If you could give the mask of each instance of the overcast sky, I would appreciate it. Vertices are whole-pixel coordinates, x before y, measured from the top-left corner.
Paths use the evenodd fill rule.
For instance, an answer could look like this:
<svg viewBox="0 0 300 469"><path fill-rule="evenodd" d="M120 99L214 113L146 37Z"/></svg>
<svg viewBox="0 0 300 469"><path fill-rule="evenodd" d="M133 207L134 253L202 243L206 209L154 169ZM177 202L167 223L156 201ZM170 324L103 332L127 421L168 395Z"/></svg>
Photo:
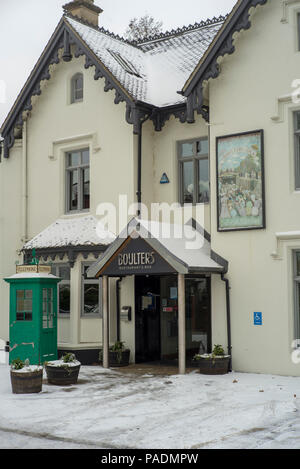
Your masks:
<svg viewBox="0 0 300 469"><path fill-rule="evenodd" d="M0 0L0 106L0 126L4 120L13 103L54 30L62 15L62 7L67 0ZM122 36L131 18L142 16L146 13L163 22L163 30L168 30L197 22L209 18L230 12L237 0L150 0L94 0L96 4L104 10L100 17L99 25ZM5 94L3 89L5 84Z"/></svg>

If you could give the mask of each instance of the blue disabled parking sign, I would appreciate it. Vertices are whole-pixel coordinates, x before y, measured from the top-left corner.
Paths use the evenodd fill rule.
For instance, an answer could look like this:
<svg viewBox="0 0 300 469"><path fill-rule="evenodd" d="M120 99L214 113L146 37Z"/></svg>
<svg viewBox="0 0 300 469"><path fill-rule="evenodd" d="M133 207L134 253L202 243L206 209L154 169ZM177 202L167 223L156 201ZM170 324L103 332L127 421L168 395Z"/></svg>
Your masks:
<svg viewBox="0 0 300 469"><path fill-rule="evenodd" d="M262 312L254 312L254 325L259 326L263 325L262 314Z"/></svg>

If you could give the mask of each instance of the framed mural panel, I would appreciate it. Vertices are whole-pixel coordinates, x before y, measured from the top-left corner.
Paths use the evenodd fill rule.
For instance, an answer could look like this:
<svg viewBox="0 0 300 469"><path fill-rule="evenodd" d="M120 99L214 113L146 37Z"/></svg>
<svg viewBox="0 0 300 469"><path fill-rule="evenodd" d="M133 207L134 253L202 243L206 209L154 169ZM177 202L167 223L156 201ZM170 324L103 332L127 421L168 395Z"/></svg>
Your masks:
<svg viewBox="0 0 300 469"><path fill-rule="evenodd" d="M264 163L264 134L263 130L254 131L220 137L217 137L217 193L218 215L218 231L232 231L245 230L264 229L266 225L265 208Z"/></svg>

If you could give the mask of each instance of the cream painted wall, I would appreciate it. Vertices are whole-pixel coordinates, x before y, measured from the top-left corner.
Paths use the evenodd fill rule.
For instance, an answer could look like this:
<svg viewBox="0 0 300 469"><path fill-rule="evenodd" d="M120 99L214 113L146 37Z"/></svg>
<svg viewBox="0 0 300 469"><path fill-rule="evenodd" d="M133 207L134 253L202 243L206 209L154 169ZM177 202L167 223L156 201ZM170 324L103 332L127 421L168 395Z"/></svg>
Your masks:
<svg viewBox="0 0 300 469"><path fill-rule="evenodd" d="M1 202L0 219L0 319L0 338L6 341L9 340L9 285L2 280L6 277L15 274L16 268L15 264L18 260L21 264L21 258L18 251L22 248L21 238L22 234L21 221L21 217L22 203L21 199L22 183L22 142L17 141L11 151L10 158L6 160L3 158L0 167L0 198Z"/></svg>
<svg viewBox="0 0 300 469"><path fill-rule="evenodd" d="M94 68L85 69L83 57L67 63L61 62L53 68L51 81L43 83L43 91L40 97L34 99L33 109L27 122L28 184L28 239L32 238L60 217L81 216L76 214L69 215L65 213L65 152L88 147L90 151L91 185L91 203L90 214L96 215L98 203L108 202L118 206L119 193L127 195L129 204L135 201L135 139L130 125L125 122L125 104L114 105L114 92L105 93L103 80L94 81ZM24 245L21 241L22 205L22 141L15 144L8 159L3 159L0 168L1 203L0 208L0 235L1 239L0 256L0 269L2 278L15 272L15 260L23 261L17 252ZM59 319L59 342L74 346L100 344L102 340L101 319L81 318L80 314L81 300L81 266L79 258L71 272L72 295L70 319ZM0 337L8 341L8 286L2 281L0 287L1 308ZM84 73L84 99L82 103L70 104L70 79L77 72ZM112 287L111 294L112 317L115 317L115 293ZM112 318L111 331L113 341L116 334L116 325Z"/></svg>
<svg viewBox="0 0 300 469"><path fill-rule="evenodd" d="M95 82L93 67L87 70L84 69L84 58L79 58L67 63L61 62L56 68L51 79L35 104L28 123L28 127L29 221L29 238L34 236L60 216L65 215L65 188L64 157L66 152L74 149L90 147L91 188L91 213L95 215L98 203L109 202L118 205L118 194L128 194L129 204L135 200L134 185L134 165L133 152L134 140L131 126L125 122L125 104L114 105L114 92L105 93L103 89L104 85L100 80ZM77 72L82 72L84 76L84 99L82 103L68 104L70 78Z"/></svg>
<svg viewBox="0 0 300 469"><path fill-rule="evenodd" d="M299 230L300 193L293 190L293 141L292 110L300 108L291 104L283 105L283 122L277 122L271 119L277 113L278 97L292 93L291 82L299 77L299 66L300 54L296 49L296 11L300 11L300 2L288 7L288 23L282 23L282 2L271 1L255 12L251 29L240 34L236 42L236 52L222 61L220 77L210 82L211 150L212 236L212 249L230 261L228 277L231 283L231 293L233 364L235 370L242 371L275 373L285 375L293 374L300 375L300 367L291 362L291 346L293 338L293 315L291 249L285 249L282 260L275 261L271 255L276 247L276 232ZM216 137L264 128L265 137L266 212L267 230L229 233L217 233L216 169ZM213 314L217 317L222 309L222 293L213 295ZM262 312L264 326L253 326L253 313L257 311ZM220 337L215 320L214 341ZM300 248L300 239L293 241L294 247Z"/></svg>
<svg viewBox="0 0 300 469"><path fill-rule="evenodd" d="M171 205L179 202L179 174L177 148L177 143L180 141L204 137L208 137L208 127L201 116L197 116L195 124L181 124L180 121L172 117L166 123L161 132L155 132L153 140L153 168L153 197L152 201L156 203L167 203ZM193 208L190 214L210 233L210 204L199 204ZM164 172L169 176L170 184L159 184ZM184 222L188 221L183 219L182 208L174 211Z"/></svg>

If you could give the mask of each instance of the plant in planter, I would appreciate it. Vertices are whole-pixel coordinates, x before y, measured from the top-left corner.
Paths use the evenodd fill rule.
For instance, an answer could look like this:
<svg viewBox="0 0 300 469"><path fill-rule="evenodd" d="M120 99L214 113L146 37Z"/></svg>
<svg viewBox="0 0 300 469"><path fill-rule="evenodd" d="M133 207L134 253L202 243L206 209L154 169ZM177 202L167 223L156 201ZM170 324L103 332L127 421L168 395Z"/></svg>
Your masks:
<svg viewBox="0 0 300 469"><path fill-rule="evenodd" d="M216 375L227 374L229 370L230 356L225 354L223 347L220 345L215 345L212 354L204 354L200 355L200 354L195 355L193 359L197 364L198 367L200 368L199 371L201 374L212 375Z"/></svg>
<svg viewBox="0 0 300 469"><path fill-rule="evenodd" d="M121 367L128 366L129 364L130 354L130 350L126 348L125 347L125 343L121 341L116 341L114 345L109 348L109 365L112 367ZM103 350L100 350L99 359L100 363L104 362L103 361Z"/></svg>
<svg viewBox="0 0 300 469"><path fill-rule="evenodd" d="M80 372L81 362L77 361L75 355L72 353L67 353L59 360L44 363L47 375L47 379L49 384L58 385L63 385L61 386L76 384L78 380L79 370Z"/></svg>
<svg viewBox="0 0 300 469"><path fill-rule="evenodd" d="M21 394L38 393L42 391L43 368L42 366L30 365L29 360L22 361L22 360L18 358L12 361L11 366L10 374L11 378L12 392L15 394Z"/></svg>

